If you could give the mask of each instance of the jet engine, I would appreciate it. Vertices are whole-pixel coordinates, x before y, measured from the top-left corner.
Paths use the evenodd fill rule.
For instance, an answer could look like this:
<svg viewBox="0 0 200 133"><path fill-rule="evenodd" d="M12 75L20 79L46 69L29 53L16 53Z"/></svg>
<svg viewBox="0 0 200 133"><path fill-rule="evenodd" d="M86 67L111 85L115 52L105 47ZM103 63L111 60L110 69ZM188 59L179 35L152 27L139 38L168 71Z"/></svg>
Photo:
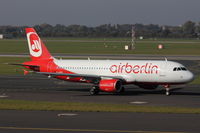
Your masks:
<svg viewBox="0 0 200 133"><path fill-rule="evenodd" d="M100 80L99 84L99 88L101 91L108 92L119 92L123 89L122 82L120 80L116 79L102 79L104 80Z"/></svg>

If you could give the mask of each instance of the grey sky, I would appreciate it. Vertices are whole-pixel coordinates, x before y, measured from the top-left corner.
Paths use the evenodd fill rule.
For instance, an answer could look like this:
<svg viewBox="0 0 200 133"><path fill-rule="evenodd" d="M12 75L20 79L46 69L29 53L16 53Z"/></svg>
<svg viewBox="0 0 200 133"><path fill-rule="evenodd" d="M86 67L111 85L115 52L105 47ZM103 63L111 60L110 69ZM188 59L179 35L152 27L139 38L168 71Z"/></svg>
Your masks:
<svg viewBox="0 0 200 133"><path fill-rule="evenodd" d="M0 0L0 25L29 25L29 26L37 24L48 23L53 25L58 24L70 25L71 24L78 24L90 26L94 26L102 24L109 24L107 23L116 24L127 24L140 23L147 24L154 23L152 24L171 25L178 25L183 24L186 20L191 20L195 22L200 22L200 0Z"/></svg>

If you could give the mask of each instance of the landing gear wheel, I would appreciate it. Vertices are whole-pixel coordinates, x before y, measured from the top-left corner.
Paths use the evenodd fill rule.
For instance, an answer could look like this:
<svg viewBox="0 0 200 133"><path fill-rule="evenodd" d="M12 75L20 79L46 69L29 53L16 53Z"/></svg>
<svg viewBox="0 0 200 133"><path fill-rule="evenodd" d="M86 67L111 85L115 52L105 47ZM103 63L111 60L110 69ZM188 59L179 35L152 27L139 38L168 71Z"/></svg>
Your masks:
<svg viewBox="0 0 200 133"><path fill-rule="evenodd" d="M170 92L168 91L166 91L166 96L169 96L170 94Z"/></svg>
<svg viewBox="0 0 200 133"><path fill-rule="evenodd" d="M125 88L123 86L118 93L122 93L125 92Z"/></svg>
<svg viewBox="0 0 200 133"><path fill-rule="evenodd" d="M169 85L166 85L164 86L166 90L166 96L169 96L170 94L170 90Z"/></svg>
<svg viewBox="0 0 200 133"><path fill-rule="evenodd" d="M90 91L90 95L96 95L100 92L99 91L98 87L95 86L91 88Z"/></svg>
<svg viewBox="0 0 200 133"><path fill-rule="evenodd" d="M125 92L125 88L123 86L121 89L116 91L117 92L113 92L113 94L119 95Z"/></svg>

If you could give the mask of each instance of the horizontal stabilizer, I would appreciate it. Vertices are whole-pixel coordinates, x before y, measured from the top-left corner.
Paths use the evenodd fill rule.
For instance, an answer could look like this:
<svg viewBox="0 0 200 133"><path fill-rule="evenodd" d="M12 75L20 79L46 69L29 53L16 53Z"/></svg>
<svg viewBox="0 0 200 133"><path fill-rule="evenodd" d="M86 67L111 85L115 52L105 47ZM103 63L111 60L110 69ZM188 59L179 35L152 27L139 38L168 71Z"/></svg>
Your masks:
<svg viewBox="0 0 200 133"><path fill-rule="evenodd" d="M28 65L22 64L10 63L5 63L8 65L12 65L21 66L25 66L34 67L38 67L40 66L32 65Z"/></svg>

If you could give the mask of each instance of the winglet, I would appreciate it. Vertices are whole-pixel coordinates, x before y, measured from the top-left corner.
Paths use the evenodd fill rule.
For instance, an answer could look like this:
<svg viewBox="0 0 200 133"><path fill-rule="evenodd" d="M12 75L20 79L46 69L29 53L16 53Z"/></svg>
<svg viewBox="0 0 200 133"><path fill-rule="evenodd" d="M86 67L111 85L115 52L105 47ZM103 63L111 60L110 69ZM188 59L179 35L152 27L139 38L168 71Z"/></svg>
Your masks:
<svg viewBox="0 0 200 133"><path fill-rule="evenodd" d="M22 69L24 73L24 75L27 75L29 72L27 70L23 69Z"/></svg>

